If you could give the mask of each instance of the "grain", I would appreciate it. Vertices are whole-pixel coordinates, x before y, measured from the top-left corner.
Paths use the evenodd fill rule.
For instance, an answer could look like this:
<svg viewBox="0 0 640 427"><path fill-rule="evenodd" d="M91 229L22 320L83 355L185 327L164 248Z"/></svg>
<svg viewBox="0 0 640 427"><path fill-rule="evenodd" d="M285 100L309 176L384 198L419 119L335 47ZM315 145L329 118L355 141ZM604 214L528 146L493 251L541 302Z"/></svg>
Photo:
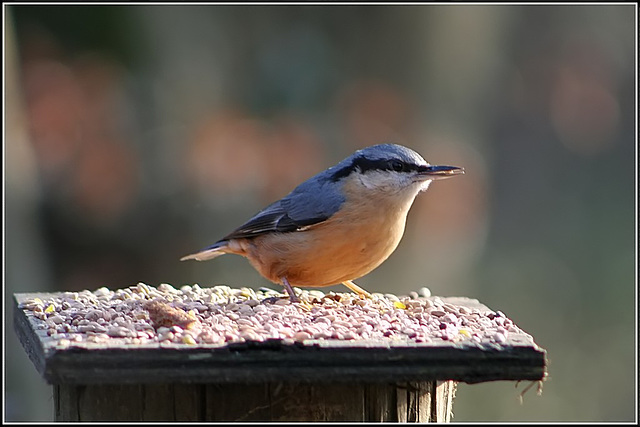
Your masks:
<svg viewBox="0 0 640 427"><path fill-rule="evenodd" d="M35 329L43 330L62 348L95 344L123 343L133 346L154 344L164 346L221 346L235 342L275 340L304 343L320 340L387 340L425 343L439 340L456 342L503 344L514 334L524 334L501 312L484 311L444 302L424 288L407 296L375 293L368 299L351 293L324 293L318 290L295 290L302 302L294 304L282 293L266 288L255 290L245 287L234 289L227 286L202 287L197 284L175 287L166 283L155 286L139 283L127 288L113 290L103 287L93 291L67 292L50 299L33 298L22 302L19 307L32 317Z"/></svg>

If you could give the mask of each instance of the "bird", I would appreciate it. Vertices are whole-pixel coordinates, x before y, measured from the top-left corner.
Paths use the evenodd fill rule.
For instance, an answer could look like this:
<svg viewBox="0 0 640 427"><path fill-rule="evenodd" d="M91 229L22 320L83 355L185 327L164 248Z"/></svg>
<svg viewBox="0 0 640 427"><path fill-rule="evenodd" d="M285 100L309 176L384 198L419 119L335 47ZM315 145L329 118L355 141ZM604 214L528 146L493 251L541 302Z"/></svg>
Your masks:
<svg viewBox="0 0 640 427"><path fill-rule="evenodd" d="M461 167L431 165L412 149L398 144L382 143L358 150L343 160L298 185L289 194L267 206L237 228L213 244L195 253L184 256L180 260L209 260L224 254L242 255L267 280L283 286L292 304L300 301L292 287L321 287L343 284L357 294L371 297L370 293L353 282L377 268L395 251L404 233L407 214L417 195L428 188L431 182L463 174L465 170Z"/></svg>

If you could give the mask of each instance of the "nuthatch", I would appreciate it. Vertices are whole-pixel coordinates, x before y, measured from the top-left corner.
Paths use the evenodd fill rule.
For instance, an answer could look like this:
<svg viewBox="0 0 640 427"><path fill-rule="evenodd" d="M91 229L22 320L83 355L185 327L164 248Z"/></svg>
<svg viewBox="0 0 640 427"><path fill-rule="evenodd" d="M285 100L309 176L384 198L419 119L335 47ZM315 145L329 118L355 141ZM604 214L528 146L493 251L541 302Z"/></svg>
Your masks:
<svg viewBox="0 0 640 427"><path fill-rule="evenodd" d="M299 301L291 286L301 287L323 287L341 283L359 294L370 295L351 281L369 273L387 259L396 248L403 236L407 214L417 194L427 189L431 181L451 177L465 172L462 168L451 166L432 166L411 149L395 144L380 144L359 150L336 165L329 168L302 183L286 196L263 209L241 226L209 247L180 259L208 260L227 253L243 255L261 275L273 282L283 285L293 303Z"/></svg>

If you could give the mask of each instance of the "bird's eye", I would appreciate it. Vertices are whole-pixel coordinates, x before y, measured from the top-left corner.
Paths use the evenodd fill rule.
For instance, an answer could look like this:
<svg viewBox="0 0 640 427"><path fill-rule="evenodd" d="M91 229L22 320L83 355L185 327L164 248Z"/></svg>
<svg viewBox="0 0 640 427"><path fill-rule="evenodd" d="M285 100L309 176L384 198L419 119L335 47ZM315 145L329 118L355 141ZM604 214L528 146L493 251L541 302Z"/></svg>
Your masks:
<svg viewBox="0 0 640 427"><path fill-rule="evenodd" d="M390 165L392 169L393 170L397 172L401 172L405 170L405 166L403 162L396 160L392 160L390 164Z"/></svg>

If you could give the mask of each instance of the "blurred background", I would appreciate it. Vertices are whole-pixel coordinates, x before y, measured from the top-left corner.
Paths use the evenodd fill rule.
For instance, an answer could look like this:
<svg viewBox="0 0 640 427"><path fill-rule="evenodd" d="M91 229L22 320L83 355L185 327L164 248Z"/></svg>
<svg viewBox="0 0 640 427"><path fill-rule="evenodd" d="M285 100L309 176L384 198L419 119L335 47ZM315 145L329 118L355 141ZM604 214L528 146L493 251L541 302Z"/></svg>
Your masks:
<svg viewBox="0 0 640 427"><path fill-rule="evenodd" d="M435 184L415 201L400 248L382 266L357 282L368 290L402 295L426 285L437 296L468 296L504 313L548 351L549 378L540 397L530 390L521 406L517 397L526 384L498 382L458 386L453 421L632 421L637 417L636 290L636 5L416 5L412 6L22 5L5 6L5 412L7 421L52 421L53 396L16 339L11 320L12 293L126 288L140 281L157 287L160 283L271 287L243 258L231 256L204 263L178 261L180 257L212 243L306 179L364 146L393 141L415 149L431 163L464 166L467 175Z"/></svg>

